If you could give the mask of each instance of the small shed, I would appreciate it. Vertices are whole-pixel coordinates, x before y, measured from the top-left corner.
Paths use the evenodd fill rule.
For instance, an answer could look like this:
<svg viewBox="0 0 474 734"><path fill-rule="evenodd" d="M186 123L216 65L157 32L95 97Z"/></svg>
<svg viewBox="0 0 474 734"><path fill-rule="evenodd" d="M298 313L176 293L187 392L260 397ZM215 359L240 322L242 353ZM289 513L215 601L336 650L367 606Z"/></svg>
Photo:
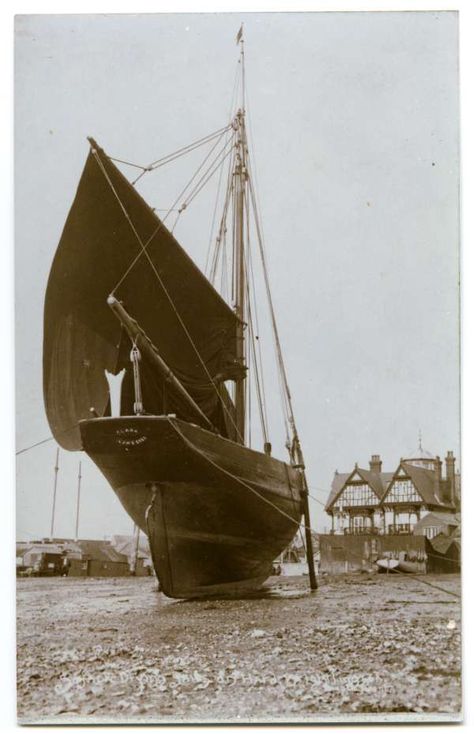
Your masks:
<svg viewBox="0 0 474 734"><path fill-rule="evenodd" d="M461 542L460 535L451 536L447 536L442 532L428 542L428 566L430 571L434 573L459 573L461 568Z"/></svg>
<svg viewBox="0 0 474 734"><path fill-rule="evenodd" d="M137 540L136 536L130 535L113 535L110 542L117 552L127 556L130 569L132 569L135 562L135 553L136 555L136 565L134 571L134 575L139 576L147 576L153 574L153 568L150 549L147 537L140 532L138 548L137 550Z"/></svg>
<svg viewBox="0 0 474 734"><path fill-rule="evenodd" d="M70 545L73 545L68 553L69 563L68 576L106 577L129 576L129 565L127 556L119 552L113 547L109 541L91 540L79 540Z"/></svg>
<svg viewBox="0 0 474 734"><path fill-rule="evenodd" d="M460 525L460 515L456 513L433 511L425 515L414 527L413 531L415 535L423 535L430 540L441 534L445 536L451 536Z"/></svg>
<svg viewBox="0 0 474 734"><path fill-rule="evenodd" d="M33 542L24 547L17 548L17 566L24 571L28 570L35 575L59 575L61 567L63 555L63 551L62 547L54 543L42 542Z"/></svg>

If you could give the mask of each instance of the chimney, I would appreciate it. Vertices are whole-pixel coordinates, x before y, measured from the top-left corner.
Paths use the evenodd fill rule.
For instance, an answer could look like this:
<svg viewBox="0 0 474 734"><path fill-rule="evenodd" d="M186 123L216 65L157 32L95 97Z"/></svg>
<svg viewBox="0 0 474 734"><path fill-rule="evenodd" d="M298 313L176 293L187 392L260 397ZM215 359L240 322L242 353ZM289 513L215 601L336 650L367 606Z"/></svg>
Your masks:
<svg viewBox="0 0 474 734"><path fill-rule="evenodd" d="M449 493L449 500L451 504L455 505L455 458L452 451L448 451L445 458L446 468L446 477L448 485Z"/></svg>
<svg viewBox="0 0 474 734"><path fill-rule="evenodd" d="M436 456L435 463L435 473L434 492L439 499L443 499L440 495L441 475L441 471L442 463L439 456Z"/></svg>
<svg viewBox="0 0 474 734"><path fill-rule="evenodd" d="M370 471L376 473L380 474L382 470L382 462L379 455L375 454L377 455L372 455L369 465L370 467Z"/></svg>

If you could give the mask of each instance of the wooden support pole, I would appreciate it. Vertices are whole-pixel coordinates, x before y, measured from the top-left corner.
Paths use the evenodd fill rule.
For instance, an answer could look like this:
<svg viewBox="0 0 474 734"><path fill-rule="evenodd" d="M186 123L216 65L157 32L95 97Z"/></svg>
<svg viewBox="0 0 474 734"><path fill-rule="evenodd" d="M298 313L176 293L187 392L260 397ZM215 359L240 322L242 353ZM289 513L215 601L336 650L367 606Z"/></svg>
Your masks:
<svg viewBox="0 0 474 734"><path fill-rule="evenodd" d="M55 474L54 475L53 495L52 504L51 522L50 531L50 540L53 540L54 536L55 509L56 505L57 481L58 477L59 465L59 446L56 452L56 461L54 469Z"/></svg>
<svg viewBox="0 0 474 734"><path fill-rule="evenodd" d="M137 569L138 559L139 545L140 533L140 529L138 525L134 525L134 541L131 560L130 567L130 572L132 575L136 575Z"/></svg>
<svg viewBox="0 0 474 734"><path fill-rule="evenodd" d="M77 542L78 538L79 525L80 505L81 483L81 461L79 461L78 479L77 492L76 512L75 535L75 539Z"/></svg>
<svg viewBox="0 0 474 734"><path fill-rule="evenodd" d="M296 456L302 479L302 485L303 513L305 529L305 540L307 561L309 576L311 590L317 590L318 586L315 570L314 561L314 554L311 530L311 524L309 506L309 493L305 471L304 459L298 435L295 428L294 437L294 443L296 451Z"/></svg>
<svg viewBox="0 0 474 734"><path fill-rule="evenodd" d="M309 574L310 586L311 590L317 590L318 586L315 570L314 561L314 554L310 522L310 518L308 494L306 486L306 480L304 480L305 490L303 493L303 502L305 530L306 550L307 562Z"/></svg>

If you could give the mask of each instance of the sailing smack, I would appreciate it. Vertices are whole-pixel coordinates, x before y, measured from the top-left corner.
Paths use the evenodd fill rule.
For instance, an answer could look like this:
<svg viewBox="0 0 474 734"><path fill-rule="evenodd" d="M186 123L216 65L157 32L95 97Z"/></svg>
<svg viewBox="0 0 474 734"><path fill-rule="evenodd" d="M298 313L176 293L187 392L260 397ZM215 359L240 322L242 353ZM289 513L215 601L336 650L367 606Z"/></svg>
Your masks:
<svg viewBox="0 0 474 734"><path fill-rule="evenodd" d="M272 562L291 541L304 517L311 587L317 588L314 572L304 460L294 417L270 291L253 184L247 134L243 36L240 30L241 101L230 122L220 130L143 168L133 183L126 178L111 157L90 137L90 151L52 266L46 294L44 322L44 397L49 424L58 443L70 451L85 451L107 479L129 515L148 536L155 569L165 595L184 598L258 587L271 574ZM219 169L228 183L208 279L199 270L164 223L138 193L136 185L142 176L192 149L213 144L195 175L178 211L179 215ZM250 252L251 221L261 256L286 417L288 463L273 457L262 396L262 377L254 323ZM263 451L249 447L249 372L253 374L262 427ZM228 236L232 246L230 277L232 306L214 288L219 268L223 274L227 263L226 244Z"/></svg>

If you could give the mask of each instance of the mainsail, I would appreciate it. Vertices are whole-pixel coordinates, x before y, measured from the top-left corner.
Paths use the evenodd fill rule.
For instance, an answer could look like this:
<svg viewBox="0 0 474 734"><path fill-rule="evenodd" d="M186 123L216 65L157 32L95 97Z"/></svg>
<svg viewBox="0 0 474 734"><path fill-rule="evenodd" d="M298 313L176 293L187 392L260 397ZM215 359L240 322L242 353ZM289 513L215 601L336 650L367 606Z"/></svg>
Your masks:
<svg viewBox="0 0 474 734"><path fill-rule="evenodd" d="M207 417L222 435L236 439L233 423L234 407L223 383L239 374L236 345L237 318L149 206L101 149L93 142L53 263L47 287L45 306L43 363L45 405L50 426L56 440L67 450L81 449L78 421L90 417L91 408L100 416L110 414L109 393L105 370L116 374L127 367L122 393L121 411L125 415L133 414L133 378L130 366L131 340L107 305L107 298L112 292L150 338L162 357ZM141 374L144 409L151 414L176 413L182 418L198 422L183 402L168 389L164 379L143 359Z"/></svg>

